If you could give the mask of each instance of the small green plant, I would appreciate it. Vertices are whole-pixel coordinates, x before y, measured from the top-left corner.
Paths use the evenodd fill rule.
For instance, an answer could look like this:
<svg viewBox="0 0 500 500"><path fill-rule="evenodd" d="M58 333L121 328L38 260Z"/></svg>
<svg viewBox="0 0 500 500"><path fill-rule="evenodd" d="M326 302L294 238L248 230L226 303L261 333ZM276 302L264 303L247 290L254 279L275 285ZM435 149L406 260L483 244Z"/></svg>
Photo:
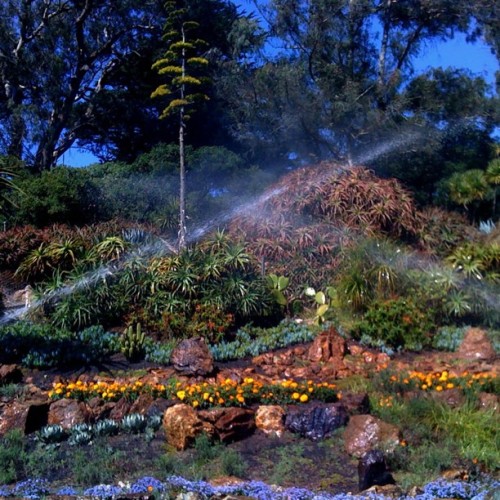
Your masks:
<svg viewBox="0 0 500 500"><path fill-rule="evenodd" d="M99 421L93 426L93 430L96 436L112 436L118 434L120 428L118 423L114 420L110 419L106 419Z"/></svg>
<svg viewBox="0 0 500 500"><path fill-rule="evenodd" d="M7 484L19 480L22 476L27 455L25 448L25 442L22 430L16 429L5 434L0 440L0 484Z"/></svg>
<svg viewBox="0 0 500 500"><path fill-rule="evenodd" d="M336 297L336 291L334 287L330 286L326 288L325 292L321 291L316 292L316 290L311 287L307 287L304 293L309 297L313 297L316 304L317 305L316 314L314 318L315 323L319 325L325 322L325 316L328 310L331 308L332 302Z"/></svg>
<svg viewBox="0 0 500 500"><path fill-rule="evenodd" d="M58 424L48 425L44 427L39 431L38 438L42 443L48 444L52 444L59 443L65 440L68 436L65 430Z"/></svg>
<svg viewBox="0 0 500 500"><path fill-rule="evenodd" d="M121 422L121 426L124 431L128 433L133 434L141 433L145 431L148 425L148 419L143 415L135 413L129 414L124 416Z"/></svg>
<svg viewBox="0 0 500 500"><path fill-rule="evenodd" d="M135 328L131 325L126 328L121 339L121 351L129 361L134 362L144 358L145 354L145 334L141 328L141 324L137 322Z"/></svg>
<svg viewBox="0 0 500 500"><path fill-rule="evenodd" d="M241 454L234 450L229 448L225 448L221 453L220 460L220 465L222 475L237 477L242 479L245 475L247 470L248 465L242 457Z"/></svg>
<svg viewBox="0 0 500 500"><path fill-rule="evenodd" d="M91 444L93 436L90 432L82 431L80 432L72 433L68 440L68 444L72 446L79 446L89 444Z"/></svg>
<svg viewBox="0 0 500 500"><path fill-rule="evenodd" d="M266 278L267 283L269 287L274 298L278 305L285 307L288 305L288 301L286 297L283 292L287 289L290 279L284 276L279 276L271 272Z"/></svg>

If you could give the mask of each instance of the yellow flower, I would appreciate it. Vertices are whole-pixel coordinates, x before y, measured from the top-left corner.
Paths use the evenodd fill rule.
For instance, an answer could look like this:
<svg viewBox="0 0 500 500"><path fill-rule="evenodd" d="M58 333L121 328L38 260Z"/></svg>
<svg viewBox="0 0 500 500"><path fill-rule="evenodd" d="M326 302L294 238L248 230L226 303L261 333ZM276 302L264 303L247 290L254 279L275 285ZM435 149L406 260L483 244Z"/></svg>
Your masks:
<svg viewBox="0 0 500 500"><path fill-rule="evenodd" d="M180 398L181 402L185 397L186 396L186 392L183 390L179 390L176 394L179 400Z"/></svg>
<svg viewBox="0 0 500 500"><path fill-rule="evenodd" d="M300 401L303 403L307 402L308 400L309 399L307 394L302 394L300 397Z"/></svg>
<svg viewBox="0 0 500 500"><path fill-rule="evenodd" d="M59 387L55 390L55 393L59 395L60 394L64 391Z"/></svg>
<svg viewBox="0 0 500 500"><path fill-rule="evenodd" d="M210 395L208 392L204 392L206 393L203 393L203 399L205 400L209 399Z"/></svg>
<svg viewBox="0 0 500 500"><path fill-rule="evenodd" d="M437 385L439 386L436 386L436 391L440 392L441 390L442 392L443 388L441 385Z"/></svg>
<svg viewBox="0 0 500 500"><path fill-rule="evenodd" d="M195 399L192 403L192 405L195 409L198 405L199 407L199 402L196 400Z"/></svg>
<svg viewBox="0 0 500 500"><path fill-rule="evenodd" d="M446 386L447 389L452 389L454 386L454 384L452 383L448 383Z"/></svg>
<svg viewBox="0 0 500 500"><path fill-rule="evenodd" d="M238 394L236 397L237 401L241 403L244 403L245 401L244 397L242 395Z"/></svg>
<svg viewBox="0 0 500 500"><path fill-rule="evenodd" d="M300 394L298 392L294 392L291 397L292 397L292 399L296 400L300 398Z"/></svg>
<svg viewBox="0 0 500 500"><path fill-rule="evenodd" d="M428 385L427 384L423 384L421 387L422 390L426 390L428 387Z"/></svg>

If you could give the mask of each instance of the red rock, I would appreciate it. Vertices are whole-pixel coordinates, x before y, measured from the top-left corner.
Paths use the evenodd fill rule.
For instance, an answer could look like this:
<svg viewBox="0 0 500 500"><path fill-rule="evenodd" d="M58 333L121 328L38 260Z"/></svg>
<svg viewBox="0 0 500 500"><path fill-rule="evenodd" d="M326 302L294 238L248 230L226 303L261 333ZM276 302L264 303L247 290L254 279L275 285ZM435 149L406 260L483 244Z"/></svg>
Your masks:
<svg viewBox="0 0 500 500"><path fill-rule="evenodd" d="M213 357L203 338L199 337L182 340L173 351L171 357L171 362L177 372L187 375L197 375L206 376L213 372Z"/></svg>
<svg viewBox="0 0 500 500"><path fill-rule="evenodd" d="M195 410L191 406L184 404L177 404L167 409L164 414L163 419L163 425L168 443L180 451L185 449L193 442L196 437L204 432L208 433L209 435L213 434L213 426L207 422L202 421Z"/></svg>
<svg viewBox="0 0 500 500"><path fill-rule="evenodd" d="M496 355L494 348L485 331L478 328L470 328L465 334L464 338L458 349L457 353L460 358L470 360L487 360L494 359Z"/></svg>
<svg viewBox="0 0 500 500"><path fill-rule="evenodd" d="M116 402L114 406L110 411L109 418L116 420L121 420L126 414L130 413L130 409L131 405L125 398L122 398Z"/></svg>
<svg viewBox="0 0 500 500"><path fill-rule="evenodd" d="M111 412L116 405L116 402L105 402L101 397L95 396L88 401L87 404L88 409L92 412L92 420L96 421L108 418L110 418Z"/></svg>
<svg viewBox="0 0 500 500"><path fill-rule="evenodd" d="M350 419L348 424L344 432L344 446L347 453L358 458L362 456L367 452L375 448L379 448L386 452L390 452L394 450L399 443L399 429L395 426L387 423L371 415L353 415Z"/></svg>
<svg viewBox="0 0 500 500"><path fill-rule="evenodd" d="M130 408L130 413L138 413L144 415L148 413L149 409L153 403L154 399L152 395L147 393L144 393L139 395L139 396L132 404Z"/></svg>
<svg viewBox="0 0 500 500"><path fill-rule="evenodd" d="M312 362L332 362L337 365L342 365L345 352L345 341L336 330L335 328L331 328L321 333L315 338L307 353L307 359Z"/></svg>
<svg viewBox="0 0 500 500"><path fill-rule="evenodd" d="M256 412L255 419L256 427L261 430L266 434L281 437L285 430L284 423L285 411L281 406L275 405L269 405L267 406L259 406Z"/></svg>
<svg viewBox="0 0 500 500"><path fill-rule="evenodd" d="M216 434L222 442L233 442L250 436L254 431L256 427L255 422L255 414L253 410L235 407L231 407L229 408L224 408L219 417L214 424Z"/></svg>
<svg viewBox="0 0 500 500"><path fill-rule="evenodd" d="M48 424L52 425L56 424L60 425L67 430L77 424L90 422L93 415L90 409L82 402L71 399L61 399L53 402L50 406L48 416Z"/></svg>
<svg viewBox="0 0 500 500"><path fill-rule="evenodd" d="M0 365L0 386L10 384L16 384L22 382L23 378L23 374L19 366L14 364L7 365Z"/></svg>
<svg viewBox="0 0 500 500"><path fill-rule="evenodd" d="M43 426L47 425L48 418L49 404L46 400L32 401L26 402L15 400L10 404L5 405L0 419L0 436L13 429L20 429L26 434L40 430Z"/></svg>

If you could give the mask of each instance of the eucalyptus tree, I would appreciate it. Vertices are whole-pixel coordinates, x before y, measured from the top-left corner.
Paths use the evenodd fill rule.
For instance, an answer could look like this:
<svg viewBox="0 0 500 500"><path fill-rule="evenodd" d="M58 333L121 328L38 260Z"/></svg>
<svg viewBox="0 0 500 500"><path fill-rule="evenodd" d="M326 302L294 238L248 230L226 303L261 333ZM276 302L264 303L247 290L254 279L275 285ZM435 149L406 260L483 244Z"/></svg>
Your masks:
<svg viewBox="0 0 500 500"><path fill-rule="evenodd" d="M0 151L24 159L38 170L48 170L75 142L80 131L90 124L96 113L96 101L107 85L109 75L122 65L128 54L141 48L141 44L156 29L161 31L161 18L156 0L122 0L118 2L83 0L6 0L0 3L0 137Z"/></svg>
<svg viewBox="0 0 500 500"><path fill-rule="evenodd" d="M207 80L200 69L209 65L208 59L202 55L207 43L200 39L195 38L194 31L199 27L199 23L191 20L184 0L167 2L166 6L168 14L164 37L168 44L168 48L163 57L154 62L153 68L158 70L158 74L166 76L168 83L164 83L157 87L150 97L169 97L169 102L160 115L160 120L174 115L178 117L179 133L178 137L179 149L179 222L178 245L179 251L186 247L186 176L185 153L185 137L187 121L195 109L196 104L209 99L202 89Z"/></svg>

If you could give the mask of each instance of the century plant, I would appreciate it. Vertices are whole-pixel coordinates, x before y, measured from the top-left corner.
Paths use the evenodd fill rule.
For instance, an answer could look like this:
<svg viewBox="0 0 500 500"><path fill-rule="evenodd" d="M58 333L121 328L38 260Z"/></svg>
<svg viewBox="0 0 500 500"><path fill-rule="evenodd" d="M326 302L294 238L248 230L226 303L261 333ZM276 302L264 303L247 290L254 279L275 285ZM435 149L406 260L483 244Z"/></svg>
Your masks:
<svg viewBox="0 0 500 500"><path fill-rule="evenodd" d="M208 66L208 61L200 52L207 43L191 34L198 28L199 24L189 19L187 7L187 3L183 0L171 0L166 2L167 21L163 38L168 44L168 48L165 54L153 64L153 69L157 70L160 76L165 75L168 79L168 84L163 83L152 93L151 98L169 96L170 100L168 105L161 111L160 120L177 114L179 127L179 175L180 181L178 250L186 249L186 192L185 137L187 121L196 103L208 99L207 95L200 90L206 78L199 75L199 69Z"/></svg>

